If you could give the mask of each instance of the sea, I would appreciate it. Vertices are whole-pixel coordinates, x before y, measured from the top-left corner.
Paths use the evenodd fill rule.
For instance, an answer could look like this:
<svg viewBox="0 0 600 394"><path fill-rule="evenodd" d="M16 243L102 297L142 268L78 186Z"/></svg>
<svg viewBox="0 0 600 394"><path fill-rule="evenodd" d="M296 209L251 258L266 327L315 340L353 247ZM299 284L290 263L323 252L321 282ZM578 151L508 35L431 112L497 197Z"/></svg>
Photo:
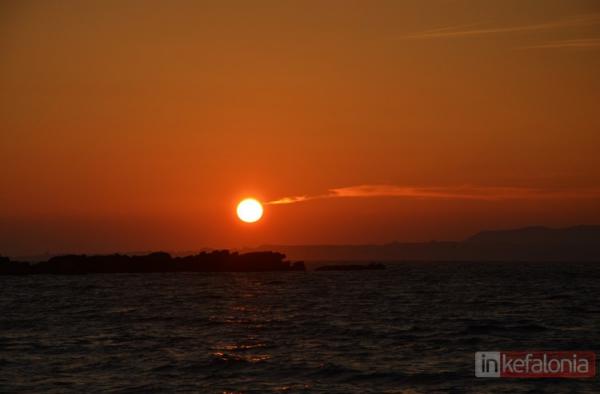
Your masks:
<svg viewBox="0 0 600 394"><path fill-rule="evenodd" d="M405 262L387 264L387 270L360 271L237 273L191 273L0 276L0 393L94 393L105 392L128 393L180 392L217 393L600 393L599 377L579 379L476 378L474 371L474 356L476 351L580 350L600 352L600 263L461 263Z"/></svg>

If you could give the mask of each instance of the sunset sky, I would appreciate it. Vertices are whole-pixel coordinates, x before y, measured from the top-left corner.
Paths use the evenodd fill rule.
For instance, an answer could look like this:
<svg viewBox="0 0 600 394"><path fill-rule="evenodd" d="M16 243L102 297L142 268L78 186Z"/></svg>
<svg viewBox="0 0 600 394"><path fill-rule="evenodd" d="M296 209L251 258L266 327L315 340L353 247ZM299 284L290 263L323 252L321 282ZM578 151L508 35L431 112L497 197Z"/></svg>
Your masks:
<svg viewBox="0 0 600 394"><path fill-rule="evenodd" d="M0 254L16 256L60 252L192 251L207 247L239 247L266 244L347 244L463 238L478 230L533 225L561 226L600 223L600 2L594 0L498 1L26 1L2 1L0 8ZM263 220L248 225L235 218L236 203L250 195L266 203Z"/></svg>

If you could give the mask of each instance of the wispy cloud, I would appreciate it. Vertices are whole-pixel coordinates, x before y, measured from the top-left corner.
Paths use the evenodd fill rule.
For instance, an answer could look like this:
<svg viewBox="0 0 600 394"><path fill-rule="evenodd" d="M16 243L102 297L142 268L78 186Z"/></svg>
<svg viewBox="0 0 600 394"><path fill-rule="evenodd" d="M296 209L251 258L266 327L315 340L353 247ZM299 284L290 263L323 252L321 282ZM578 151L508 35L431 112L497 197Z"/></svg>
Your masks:
<svg viewBox="0 0 600 394"><path fill-rule="evenodd" d="M267 202L267 205L291 204L319 199L344 198L393 197L398 197L424 199L456 199L467 200L496 201L516 199L561 199L584 198L600 198L600 189L550 189L515 187L460 186L452 187L445 186L435 187L424 187L389 185L359 185L330 189L326 194L314 195L290 196Z"/></svg>
<svg viewBox="0 0 600 394"><path fill-rule="evenodd" d="M276 200L270 201L265 204L269 205L273 205L288 204L300 202L312 199L325 198L329 196L327 195L322 195L320 196L311 196L313 197L305 196L300 196L284 197Z"/></svg>
<svg viewBox="0 0 600 394"><path fill-rule="evenodd" d="M537 45L522 47L522 49L553 49L557 48L576 49L591 49L600 48L600 38L584 38L580 39L560 40L545 43Z"/></svg>
<svg viewBox="0 0 600 394"><path fill-rule="evenodd" d="M429 39L476 36L509 33L532 31L540 31L551 30L570 27L574 27L594 25L600 23L600 14L590 14L554 21L542 23L512 26L486 26L482 24L476 24L442 27L418 32L404 36L403 39Z"/></svg>

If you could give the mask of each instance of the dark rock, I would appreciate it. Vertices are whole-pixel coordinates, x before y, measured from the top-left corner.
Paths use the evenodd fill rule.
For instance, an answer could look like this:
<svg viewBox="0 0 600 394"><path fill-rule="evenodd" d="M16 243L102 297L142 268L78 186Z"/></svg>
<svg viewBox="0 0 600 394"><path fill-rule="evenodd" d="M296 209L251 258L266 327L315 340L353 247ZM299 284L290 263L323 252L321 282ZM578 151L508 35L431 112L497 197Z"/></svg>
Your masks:
<svg viewBox="0 0 600 394"><path fill-rule="evenodd" d="M286 260L284 254L273 252L258 252L241 254L224 250L210 252L203 252L196 255L172 258L168 253L159 252L138 256L133 256L116 254L110 255L68 255L52 257L47 261L35 264L12 262L7 258L0 257L0 275L29 274L81 274L104 273L139 273L162 272L249 272L272 271L305 271L304 262L292 263Z"/></svg>

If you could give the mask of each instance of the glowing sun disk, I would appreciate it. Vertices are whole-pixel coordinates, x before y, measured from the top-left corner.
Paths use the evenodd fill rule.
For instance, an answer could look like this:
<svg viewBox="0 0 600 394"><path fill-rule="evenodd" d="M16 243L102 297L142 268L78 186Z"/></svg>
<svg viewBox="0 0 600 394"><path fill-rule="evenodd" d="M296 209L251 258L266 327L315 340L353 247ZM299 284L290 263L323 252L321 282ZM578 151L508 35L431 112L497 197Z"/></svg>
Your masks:
<svg viewBox="0 0 600 394"><path fill-rule="evenodd" d="M248 198L241 201L237 206L237 214L239 219L247 223L252 223L260 220L263 214L263 208L261 204L258 200L252 198Z"/></svg>

